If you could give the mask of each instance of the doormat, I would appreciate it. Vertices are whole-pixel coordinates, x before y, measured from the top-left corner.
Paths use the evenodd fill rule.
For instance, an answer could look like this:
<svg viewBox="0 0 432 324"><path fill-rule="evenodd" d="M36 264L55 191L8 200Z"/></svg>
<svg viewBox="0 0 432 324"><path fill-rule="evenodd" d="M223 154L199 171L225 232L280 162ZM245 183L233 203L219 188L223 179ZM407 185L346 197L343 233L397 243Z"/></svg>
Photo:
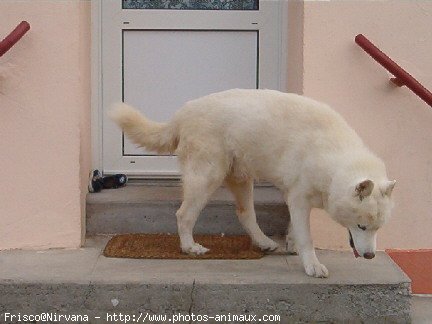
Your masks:
<svg viewBox="0 0 432 324"><path fill-rule="evenodd" d="M263 257L264 253L258 248L252 245L250 237L246 235L229 236L213 235L194 235L195 241L209 249L207 253L200 255L190 255L181 252L180 247L179 235L161 234L123 234L112 237L105 247L103 254L107 257L125 258L146 259L258 259Z"/></svg>
<svg viewBox="0 0 432 324"><path fill-rule="evenodd" d="M432 294L432 249L414 250L397 250L389 249L385 251L401 269L405 272L412 282L412 293L417 294Z"/></svg>

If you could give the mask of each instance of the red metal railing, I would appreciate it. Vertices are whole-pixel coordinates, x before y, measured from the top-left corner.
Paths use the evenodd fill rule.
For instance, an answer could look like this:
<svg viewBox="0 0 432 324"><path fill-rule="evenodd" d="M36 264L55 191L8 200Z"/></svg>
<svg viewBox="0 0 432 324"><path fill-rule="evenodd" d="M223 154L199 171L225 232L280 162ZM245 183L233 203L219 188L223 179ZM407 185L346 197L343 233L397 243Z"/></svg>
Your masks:
<svg viewBox="0 0 432 324"><path fill-rule="evenodd" d="M30 28L29 22L23 21L9 34L9 35L0 42L0 57L4 55L7 51L19 41Z"/></svg>
<svg viewBox="0 0 432 324"><path fill-rule="evenodd" d="M403 69L380 50L371 42L367 38L361 34L360 34L355 37L355 42L376 61L380 64L392 74L395 76L390 80L396 85L400 87L405 85L429 105L432 107L432 93L416 80L416 79Z"/></svg>

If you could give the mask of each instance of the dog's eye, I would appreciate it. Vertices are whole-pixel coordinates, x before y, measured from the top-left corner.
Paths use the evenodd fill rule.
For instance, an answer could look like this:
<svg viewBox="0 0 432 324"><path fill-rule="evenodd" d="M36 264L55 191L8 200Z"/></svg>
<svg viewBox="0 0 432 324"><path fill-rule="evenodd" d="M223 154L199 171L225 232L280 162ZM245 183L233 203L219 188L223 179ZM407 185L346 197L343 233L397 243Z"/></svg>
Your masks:
<svg viewBox="0 0 432 324"><path fill-rule="evenodd" d="M363 226L359 224L358 225L357 224L358 228L364 231L367 229L366 226Z"/></svg>

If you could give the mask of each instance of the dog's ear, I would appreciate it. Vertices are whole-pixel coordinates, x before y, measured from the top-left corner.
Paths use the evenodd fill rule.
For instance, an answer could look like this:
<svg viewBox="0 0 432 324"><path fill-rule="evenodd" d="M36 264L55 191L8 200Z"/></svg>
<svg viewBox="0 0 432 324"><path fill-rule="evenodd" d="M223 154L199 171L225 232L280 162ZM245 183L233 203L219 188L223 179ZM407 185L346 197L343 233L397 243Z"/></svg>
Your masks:
<svg viewBox="0 0 432 324"><path fill-rule="evenodd" d="M382 195L390 197L393 190L395 186L396 182L396 180L390 180L392 181L387 181L387 182L383 187L381 190Z"/></svg>
<svg viewBox="0 0 432 324"><path fill-rule="evenodd" d="M368 180L364 180L357 184L355 190L355 195L358 196L360 200L362 200L366 197L367 197L371 194L374 187L374 184L372 180L366 179Z"/></svg>

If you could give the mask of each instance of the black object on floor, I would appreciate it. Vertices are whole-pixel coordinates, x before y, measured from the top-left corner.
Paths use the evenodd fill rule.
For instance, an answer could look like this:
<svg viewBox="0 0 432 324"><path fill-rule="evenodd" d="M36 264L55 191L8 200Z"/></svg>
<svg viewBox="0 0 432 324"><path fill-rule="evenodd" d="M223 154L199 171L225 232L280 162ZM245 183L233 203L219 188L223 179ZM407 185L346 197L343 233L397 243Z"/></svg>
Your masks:
<svg viewBox="0 0 432 324"><path fill-rule="evenodd" d="M102 182L104 190L105 189L114 189L122 187L126 185L127 181L127 176L123 174L118 174L114 175L108 176L102 178Z"/></svg>
<svg viewBox="0 0 432 324"><path fill-rule="evenodd" d="M118 174L102 177L102 176L99 170L94 170L90 175L89 183L88 188L89 192L99 192L103 189L114 189L122 187L126 185L128 179L125 174Z"/></svg>
<svg viewBox="0 0 432 324"><path fill-rule="evenodd" d="M89 192L99 192L101 191L103 187L102 176L99 170L94 170L94 171L90 173L90 176L88 188Z"/></svg>

